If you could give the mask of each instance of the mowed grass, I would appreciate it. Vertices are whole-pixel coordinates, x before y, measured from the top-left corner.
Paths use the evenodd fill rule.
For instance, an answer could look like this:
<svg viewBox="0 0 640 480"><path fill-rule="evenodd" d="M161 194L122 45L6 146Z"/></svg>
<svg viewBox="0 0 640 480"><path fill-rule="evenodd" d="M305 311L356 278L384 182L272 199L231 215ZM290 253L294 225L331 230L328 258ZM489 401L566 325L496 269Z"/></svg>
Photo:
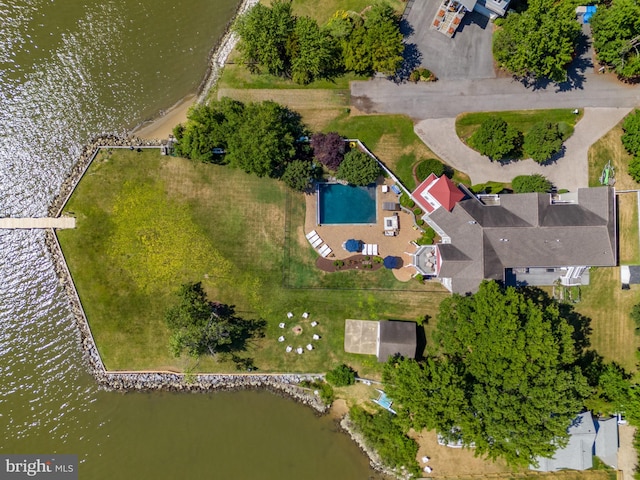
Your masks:
<svg viewBox="0 0 640 480"><path fill-rule="evenodd" d="M420 139L414 132L414 124L409 117L402 115L351 115L345 114L336 118L324 128L324 132L335 131L348 138L358 138L396 175L405 186L411 190L416 186L413 170L414 166L424 159L433 158L440 160ZM469 178L465 174L456 171L454 175L454 181L470 184Z"/></svg>
<svg viewBox="0 0 640 480"><path fill-rule="evenodd" d="M590 274L590 285L581 287L582 297L581 301L575 305L575 310L591 319L591 347L606 359L617 362L630 372L636 372L636 357L637 341L634 324L629 315L633 306L640 301L640 285L631 285L631 290L621 290L619 266L611 268L592 268Z"/></svg>
<svg viewBox="0 0 640 480"><path fill-rule="evenodd" d="M260 371L321 372L347 361L363 375L379 376L380 367L375 357L344 354L344 322L345 318L414 320L426 314L434 315L445 293L402 291L403 285L384 272L352 272L360 275L336 275L332 278L314 268L312 252L306 251L305 263L295 267L305 280L322 288L284 288L283 283L285 247L290 237L285 233L287 193L281 183L270 179L262 179L225 167L197 163L178 158L162 157L156 149L139 153L116 149L111 153L102 152L82 180L66 208L66 212L77 216L77 229L59 232L60 241L76 284L100 352L108 370L236 371L233 363L209 356L198 359L173 357L168 348L169 333L164 323L164 311L175 302L174 292L186 281L202 281L210 299L234 305L242 318L267 320L265 337L252 339L244 356L251 357ZM290 203L294 207L291 219L292 229L302 228L304 209L302 196L291 194ZM322 337L315 345L315 350L300 355L284 353L287 344L297 347L311 343L314 332ZM304 331L296 337L290 329L297 324ZM378 287L395 289L387 293L373 290ZM309 326L312 319L320 322L316 328ZM286 336L286 343L276 341L279 335ZM302 319L301 313L310 312L309 320ZM283 320L287 325L284 331L277 326ZM120 205L137 206L135 212ZM285 316L290 310L295 316L290 320Z"/></svg>
<svg viewBox="0 0 640 480"><path fill-rule="evenodd" d="M628 164L633 157L627 153L621 141L622 132L622 121L591 146L588 153L589 177L589 186L600 186L599 179L606 164L610 161L615 170L615 187L617 190L636 189L640 186L628 173Z"/></svg>
<svg viewBox="0 0 640 480"><path fill-rule="evenodd" d="M497 116L503 119L510 125L515 127L526 135L532 126L543 121L547 122L556 123L564 122L571 127L566 139L573 133L573 129L584 113L582 109L576 116L570 109L552 109L548 110L529 110L515 111L493 112L483 112L465 113L458 116L456 120L456 132L461 139L466 142L487 118Z"/></svg>
<svg viewBox="0 0 640 480"><path fill-rule="evenodd" d="M638 194L635 192L628 193L621 193L617 195L618 227L619 249L619 262L621 265L640 264L640 243L638 217Z"/></svg>

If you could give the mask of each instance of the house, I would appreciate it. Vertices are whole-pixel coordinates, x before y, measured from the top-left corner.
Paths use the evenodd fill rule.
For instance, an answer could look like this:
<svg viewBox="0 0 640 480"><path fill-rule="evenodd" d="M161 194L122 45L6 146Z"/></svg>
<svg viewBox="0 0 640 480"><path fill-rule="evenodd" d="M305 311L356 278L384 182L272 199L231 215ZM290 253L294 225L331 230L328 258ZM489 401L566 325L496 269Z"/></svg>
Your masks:
<svg viewBox="0 0 640 480"><path fill-rule="evenodd" d="M583 188L574 193L562 194L535 193L498 195L475 195L463 186L457 187L446 177L431 175L415 189L411 197L426 213L423 218L441 237L441 244L417 247L411 254L412 264L418 273L426 277L439 279L444 286L454 293L475 292L483 279L496 280L515 285L551 285L558 281L567 286L588 283L588 266L615 266L617 262L615 193L612 187Z"/></svg>
<svg viewBox="0 0 640 480"><path fill-rule="evenodd" d="M598 456L605 464L617 469L618 431L617 419L614 417L602 420L594 419L589 411L577 416L568 429L569 439L566 447L557 449L552 458L542 457L536 458L539 466L529 466L533 470L548 472L564 469L585 470L593 467L593 455Z"/></svg>
<svg viewBox="0 0 640 480"><path fill-rule="evenodd" d="M415 322L401 321L371 321L347 319L345 323L345 336L344 347L346 352L352 353L376 355L379 362L385 362L388 358L398 354L406 358L415 358L417 345L417 331Z"/></svg>

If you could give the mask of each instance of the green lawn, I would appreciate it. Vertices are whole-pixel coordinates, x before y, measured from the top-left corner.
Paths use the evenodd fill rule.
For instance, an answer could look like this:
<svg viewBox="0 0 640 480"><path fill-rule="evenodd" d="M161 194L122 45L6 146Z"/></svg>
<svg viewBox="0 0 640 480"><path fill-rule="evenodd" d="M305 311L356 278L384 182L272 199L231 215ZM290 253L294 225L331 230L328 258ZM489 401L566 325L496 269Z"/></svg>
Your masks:
<svg viewBox="0 0 640 480"><path fill-rule="evenodd" d="M565 122L570 128L565 137L565 141L573 133L573 129L582 116L583 112L582 110L576 115L569 109L553 109L549 110L532 110L516 111L494 112L485 112L465 113L458 116L456 120L456 131L459 137L465 142L480 126L483 121L489 117L498 116L505 120L508 124L515 127L526 135L527 131L535 124L543 121L555 123Z"/></svg>
<svg viewBox="0 0 640 480"><path fill-rule="evenodd" d="M358 138L382 161L392 170L405 186L412 190L417 185L412 170L418 163L427 158L438 158L419 138L414 131L414 124L409 117L402 115L356 115L342 114L323 128L324 132L335 131L348 138ZM453 180L470 185L468 176L455 170Z"/></svg>
<svg viewBox="0 0 640 480"><path fill-rule="evenodd" d="M182 371L235 371L234 364L207 357L198 360L171 357L168 346L169 335L162 317L174 300L173 293L185 281L202 281L211 299L235 305L238 313L245 318L264 318L267 322L266 337L252 340L246 353L261 371L324 371L344 360L363 374L376 375L380 368L374 357L344 354L343 347L344 318L414 320L426 314L434 316L440 301L447 294L440 291L420 291L417 283L400 284L387 272L341 272L331 275L314 269L315 254L294 237L302 227L305 206L301 195L289 193L275 180L258 178L226 167L191 162L184 159L160 156L156 149L139 153L116 149L112 153L102 152L83 178L65 210L77 218L77 229L58 233L103 360L109 369L168 369ZM315 350L302 355L284 354L285 344L305 346L315 332L322 336ZM303 326L303 333L295 339L289 328L295 324L285 318L289 310L296 314L295 321ZM300 316L306 310L312 315L305 323ZM283 332L288 340L283 344L276 341ZM315 329L308 327L311 320L320 322ZM281 321L287 322L287 330L277 328Z"/></svg>
<svg viewBox="0 0 640 480"><path fill-rule="evenodd" d="M620 285L620 271L618 267L610 268L592 268L590 275L590 285L581 287L581 301L574 306L577 311L591 319L591 347L608 360L617 362L630 372L636 372L636 359L637 339L633 322L629 315L633 306L640 301L640 286L632 285L630 290L621 290Z"/></svg>

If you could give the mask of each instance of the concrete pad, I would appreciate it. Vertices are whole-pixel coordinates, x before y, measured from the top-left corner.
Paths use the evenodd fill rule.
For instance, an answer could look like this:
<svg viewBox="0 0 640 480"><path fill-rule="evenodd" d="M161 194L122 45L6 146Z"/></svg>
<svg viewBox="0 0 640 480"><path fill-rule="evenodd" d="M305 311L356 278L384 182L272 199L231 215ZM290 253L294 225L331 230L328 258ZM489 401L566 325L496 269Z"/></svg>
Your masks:
<svg viewBox="0 0 640 480"><path fill-rule="evenodd" d="M379 321L370 321L347 319L345 322L345 339L344 344L345 352L349 353L364 354L368 354L377 355L378 343Z"/></svg>

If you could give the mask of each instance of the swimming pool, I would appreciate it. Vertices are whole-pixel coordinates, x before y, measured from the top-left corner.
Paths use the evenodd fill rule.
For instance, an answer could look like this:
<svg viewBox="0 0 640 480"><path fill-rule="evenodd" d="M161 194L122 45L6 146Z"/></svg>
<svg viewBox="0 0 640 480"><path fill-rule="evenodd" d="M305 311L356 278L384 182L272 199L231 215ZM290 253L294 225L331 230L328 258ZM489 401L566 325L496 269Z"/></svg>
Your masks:
<svg viewBox="0 0 640 480"><path fill-rule="evenodd" d="M371 224L376 223L377 217L376 192L376 185L374 184L364 187L331 183L317 185L317 221L318 225L333 224Z"/></svg>

